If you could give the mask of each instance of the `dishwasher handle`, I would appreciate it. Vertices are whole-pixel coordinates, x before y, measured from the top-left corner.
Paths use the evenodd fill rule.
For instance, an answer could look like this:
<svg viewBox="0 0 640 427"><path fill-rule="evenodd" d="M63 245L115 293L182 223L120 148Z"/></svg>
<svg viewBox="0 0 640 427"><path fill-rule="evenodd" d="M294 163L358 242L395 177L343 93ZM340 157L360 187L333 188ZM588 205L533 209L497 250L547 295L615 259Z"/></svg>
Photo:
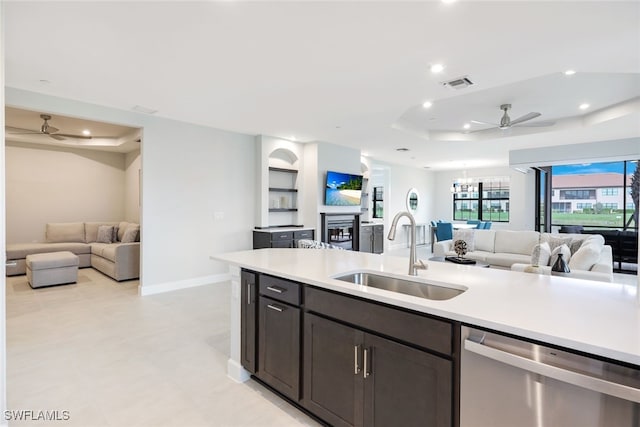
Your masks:
<svg viewBox="0 0 640 427"><path fill-rule="evenodd" d="M488 346L465 338L464 345L465 350L521 369L596 392L616 397L630 401L640 403L640 389L635 388L572 371L550 365Z"/></svg>

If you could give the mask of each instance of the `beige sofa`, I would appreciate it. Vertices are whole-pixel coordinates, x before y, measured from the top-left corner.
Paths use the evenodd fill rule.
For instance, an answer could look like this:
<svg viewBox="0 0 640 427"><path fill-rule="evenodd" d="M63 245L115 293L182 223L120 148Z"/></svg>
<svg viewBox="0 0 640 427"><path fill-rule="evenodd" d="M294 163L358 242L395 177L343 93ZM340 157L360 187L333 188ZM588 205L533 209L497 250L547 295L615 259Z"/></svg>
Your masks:
<svg viewBox="0 0 640 427"><path fill-rule="evenodd" d="M523 271L530 270L533 250L536 245L543 242L548 242L554 239L562 239L576 241L576 249L580 247L580 243L590 237L596 239L601 245L599 259L587 269L578 269L572 268L569 276L584 279L611 282L613 281L613 265L612 248L604 243L603 236L579 234L561 234L541 233L534 231L486 230L473 230L469 231L473 234L474 250L467 253L465 257L486 262L493 266L509 268L515 271ZM453 241L457 238L455 233L453 239L434 243L434 256L439 257L452 256L456 255L453 249ZM542 266L538 271L544 274L550 274L550 266Z"/></svg>
<svg viewBox="0 0 640 427"><path fill-rule="evenodd" d="M140 253L139 230L139 225L135 223L121 222L79 222L75 223L46 223L45 241L40 243L6 244L6 275L10 276L26 274L26 255L51 252L70 251L79 257L79 268L92 267L118 281L133 279L139 278ZM98 242L98 231L100 226L111 226L117 228L113 243ZM129 236L137 233L137 241L126 243L121 241L126 231L130 226L132 229Z"/></svg>

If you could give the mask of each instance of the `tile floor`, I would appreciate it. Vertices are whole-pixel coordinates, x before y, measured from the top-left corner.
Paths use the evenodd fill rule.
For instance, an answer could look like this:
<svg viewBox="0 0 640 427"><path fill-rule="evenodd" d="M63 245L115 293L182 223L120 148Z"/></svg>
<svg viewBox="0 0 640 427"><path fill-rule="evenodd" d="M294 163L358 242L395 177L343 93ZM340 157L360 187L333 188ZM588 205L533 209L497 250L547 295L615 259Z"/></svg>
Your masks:
<svg viewBox="0 0 640 427"><path fill-rule="evenodd" d="M7 312L7 389L9 410L48 410L69 411L69 421L36 422L12 421L9 426L180 426L294 426L319 424L252 380L241 385L226 377L226 365L229 355L229 316L230 282L215 284L145 297L137 296L138 281L118 283L90 268L80 269L77 284L31 290L24 275L6 279Z"/></svg>

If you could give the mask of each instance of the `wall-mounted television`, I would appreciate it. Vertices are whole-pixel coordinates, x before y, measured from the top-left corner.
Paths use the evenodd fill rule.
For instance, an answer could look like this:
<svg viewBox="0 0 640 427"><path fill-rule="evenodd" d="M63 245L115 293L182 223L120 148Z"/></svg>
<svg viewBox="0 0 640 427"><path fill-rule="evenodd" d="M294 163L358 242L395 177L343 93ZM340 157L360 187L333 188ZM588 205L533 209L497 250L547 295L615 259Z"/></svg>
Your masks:
<svg viewBox="0 0 640 427"><path fill-rule="evenodd" d="M357 175L328 171L326 175L325 186L325 205L338 206L360 206L361 202L362 184L363 176Z"/></svg>

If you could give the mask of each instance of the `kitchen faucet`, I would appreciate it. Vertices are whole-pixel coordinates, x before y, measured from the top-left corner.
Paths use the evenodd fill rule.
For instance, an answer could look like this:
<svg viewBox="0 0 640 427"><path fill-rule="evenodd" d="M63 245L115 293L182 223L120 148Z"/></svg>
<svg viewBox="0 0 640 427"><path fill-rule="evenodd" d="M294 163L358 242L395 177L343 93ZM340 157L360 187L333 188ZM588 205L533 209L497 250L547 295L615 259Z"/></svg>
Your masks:
<svg viewBox="0 0 640 427"><path fill-rule="evenodd" d="M409 270L408 275L417 276L417 269L422 269L426 271L427 267L421 259L416 262L416 225L415 220L412 214L406 211L403 211L396 214L392 221L391 227L388 236L388 240L394 240L395 238L397 224L399 219L403 216L408 217L410 222L410 243L409 266Z"/></svg>

